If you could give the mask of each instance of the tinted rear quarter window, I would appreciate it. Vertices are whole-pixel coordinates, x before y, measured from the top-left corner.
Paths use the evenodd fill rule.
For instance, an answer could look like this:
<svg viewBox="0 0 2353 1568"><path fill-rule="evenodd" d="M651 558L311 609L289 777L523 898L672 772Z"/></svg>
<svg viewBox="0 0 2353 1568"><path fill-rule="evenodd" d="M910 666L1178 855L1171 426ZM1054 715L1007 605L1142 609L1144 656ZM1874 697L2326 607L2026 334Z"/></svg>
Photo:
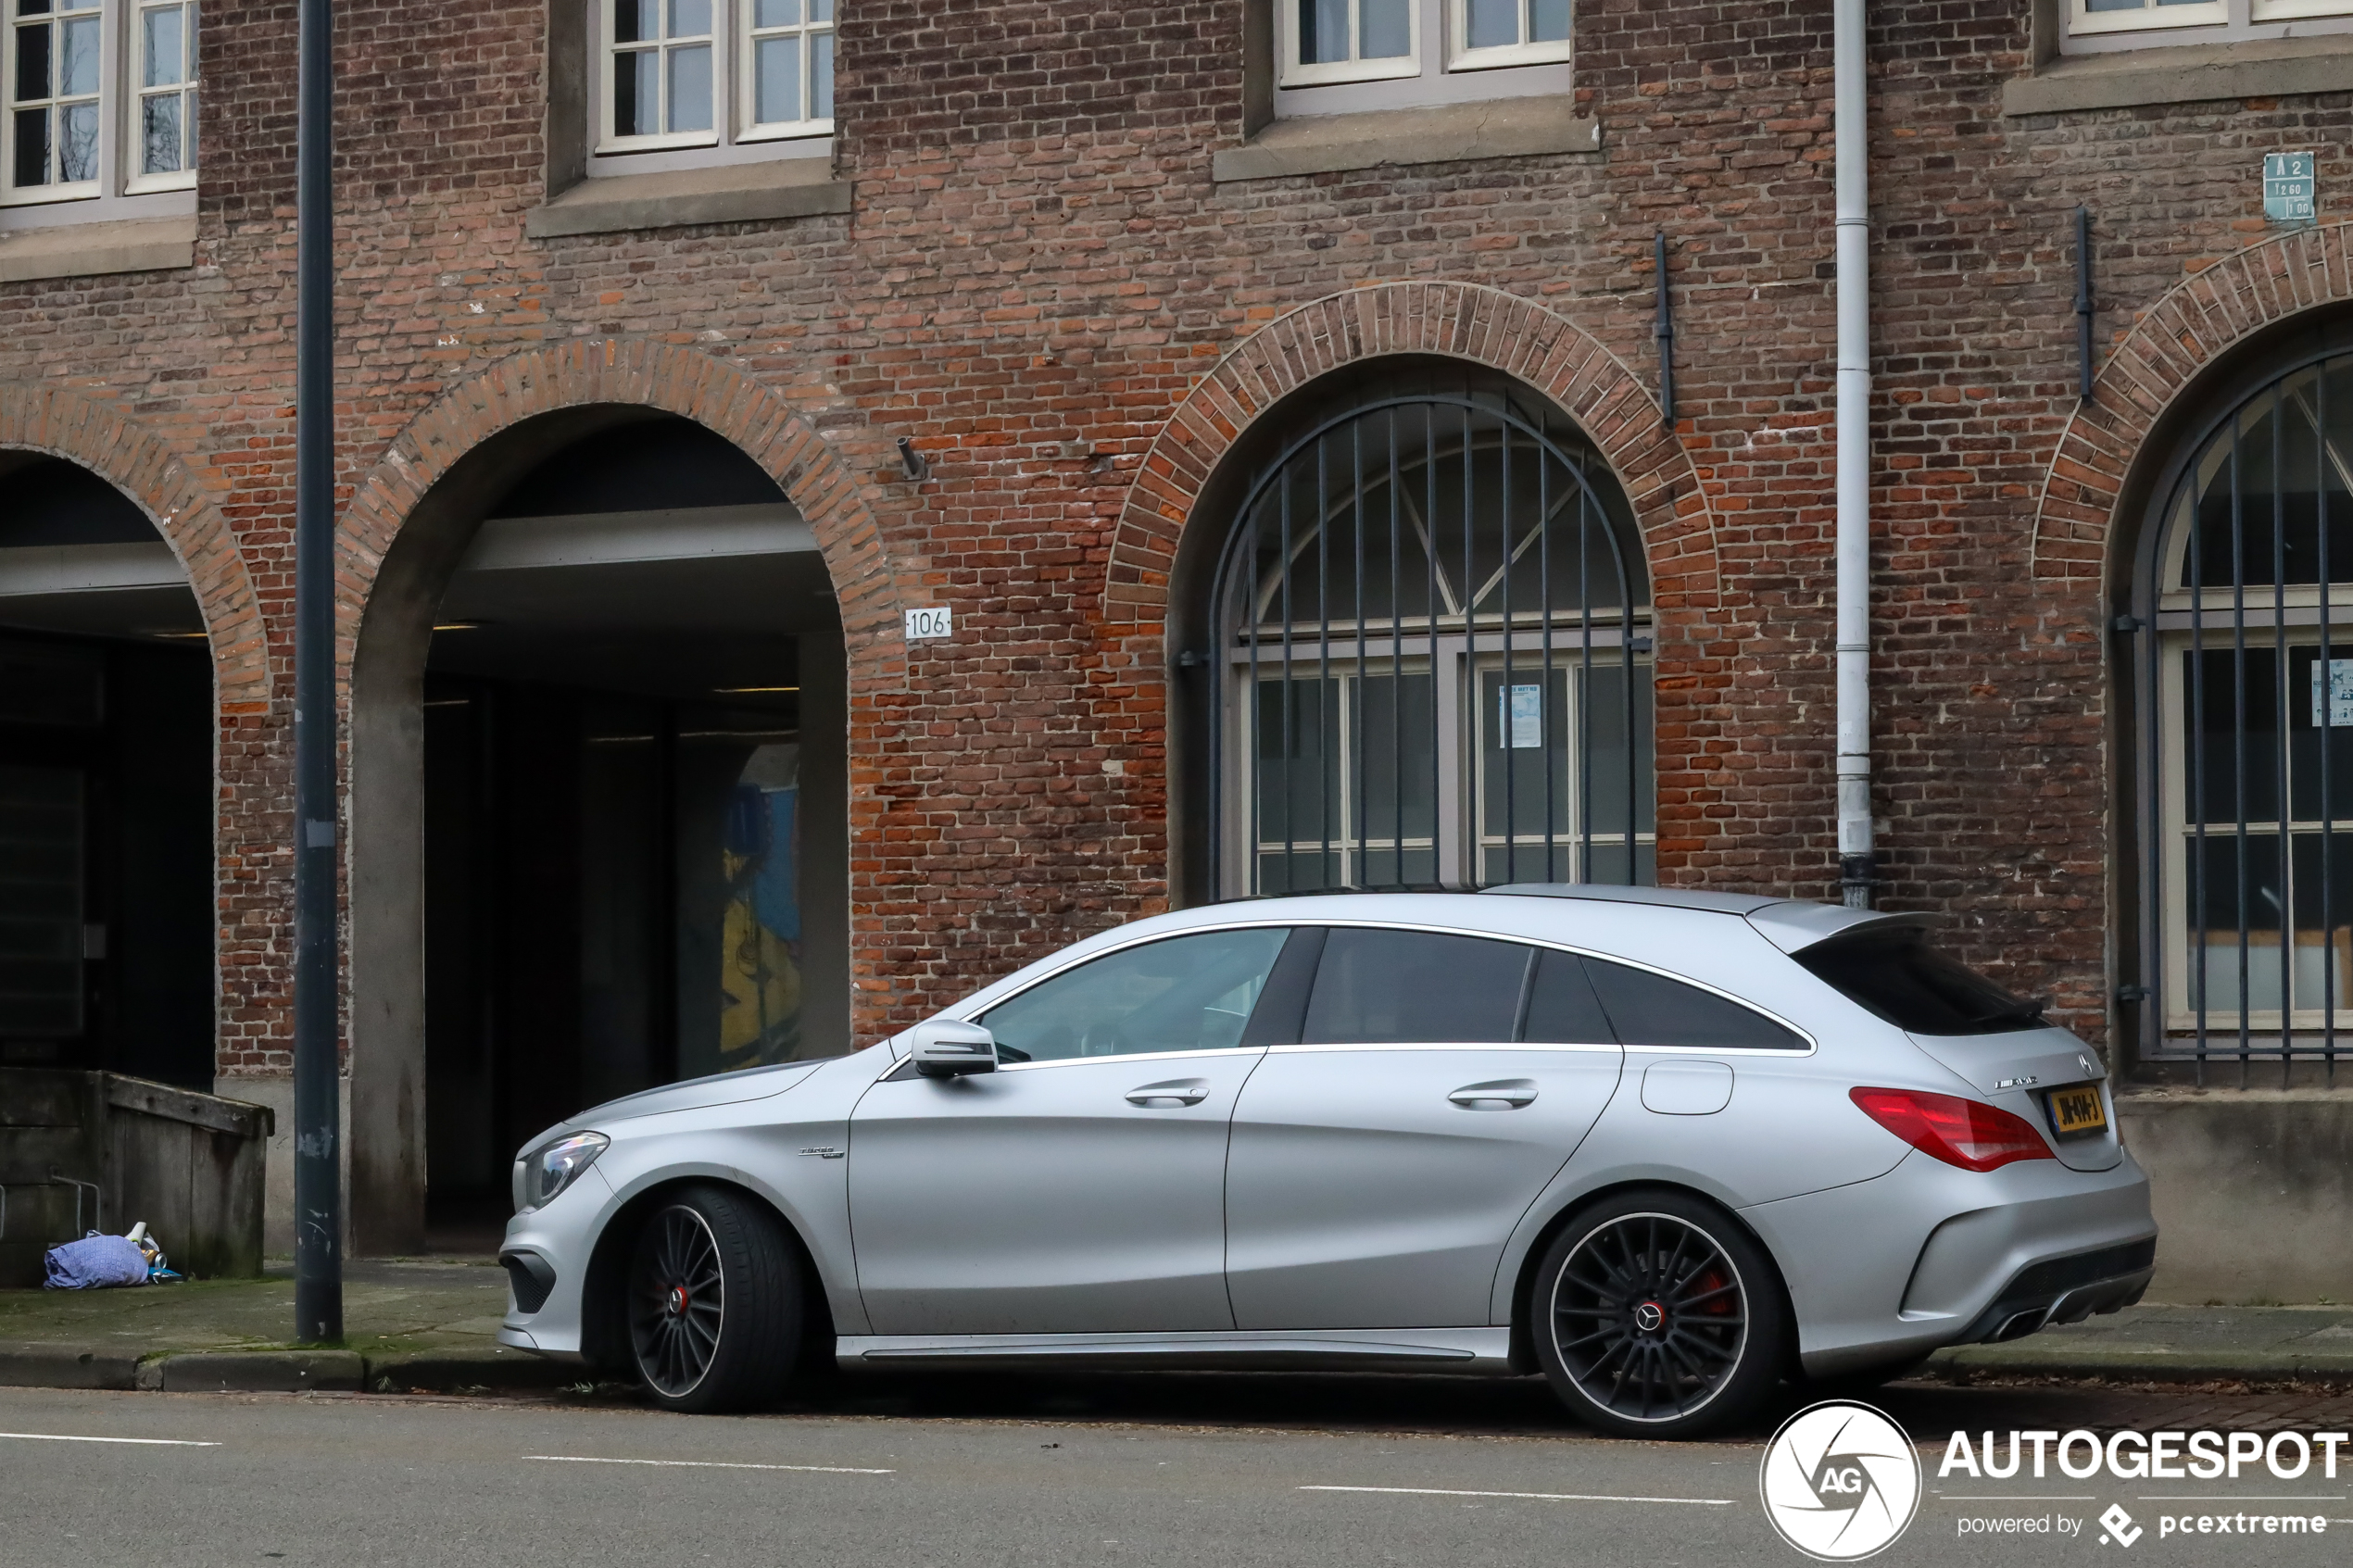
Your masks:
<svg viewBox="0 0 2353 1568"><path fill-rule="evenodd" d="M1616 1038L1611 1022L1602 1010L1585 972L1584 961L1573 954L1547 949L1541 953L1530 992L1523 1039L1531 1044L1613 1044Z"/></svg>
<svg viewBox="0 0 2353 1568"><path fill-rule="evenodd" d="M1800 965L1873 1014L1906 1032L1934 1035L1962 1035L2016 1032L2045 1027L2041 1004L2019 997L1935 947L1919 928L1881 928L1833 937L1801 950L1793 956Z"/></svg>
<svg viewBox="0 0 2353 1568"><path fill-rule="evenodd" d="M1782 1025L1751 1009L1697 986L1623 964L1589 958L1585 965L1594 991L1622 1043L1629 1047L1692 1047L1715 1049L1806 1049L1806 1040Z"/></svg>
<svg viewBox="0 0 2353 1568"><path fill-rule="evenodd" d="M1339 927L1328 933L1301 1036L1306 1044L1395 1044L1506 1041L1513 1039L1531 949L1516 943L1434 933Z"/></svg>

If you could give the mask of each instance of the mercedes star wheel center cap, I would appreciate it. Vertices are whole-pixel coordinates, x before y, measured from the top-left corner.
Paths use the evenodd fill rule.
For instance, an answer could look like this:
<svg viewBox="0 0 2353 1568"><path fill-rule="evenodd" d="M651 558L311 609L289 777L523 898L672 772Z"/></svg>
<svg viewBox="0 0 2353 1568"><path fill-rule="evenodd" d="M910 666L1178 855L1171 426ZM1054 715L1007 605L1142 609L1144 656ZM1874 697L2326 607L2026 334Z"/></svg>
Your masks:
<svg viewBox="0 0 2353 1568"><path fill-rule="evenodd" d="M688 1308L690 1299L689 1292L682 1286L673 1286L669 1293L668 1311L673 1316L684 1316Z"/></svg>
<svg viewBox="0 0 2353 1568"><path fill-rule="evenodd" d="M1657 1333L1663 1325L1666 1315L1663 1308L1658 1302L1646 1300L1637 1306L1634 1312L1634 1323L1641 1332L1651 1334Z"/></svg>

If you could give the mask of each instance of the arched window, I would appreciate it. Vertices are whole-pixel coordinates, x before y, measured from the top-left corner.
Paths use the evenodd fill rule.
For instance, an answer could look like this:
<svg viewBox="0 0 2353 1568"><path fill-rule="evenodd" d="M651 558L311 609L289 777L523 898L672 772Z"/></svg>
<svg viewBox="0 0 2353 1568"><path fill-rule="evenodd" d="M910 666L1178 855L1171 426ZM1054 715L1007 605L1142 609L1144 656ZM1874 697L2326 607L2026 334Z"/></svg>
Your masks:
<svg viewBox="0 0 2353 1568"><path fill-rule="evenodd" d="M1654 869L1649 586L1629 504L1597 451L1559 412L1515 383L1474 371L1406 368L1313 407L1249 474L1217 575L1213 620L1219 721L1213 729L1217 897L1344 888L1483 885L1532 881L1651 882Z"/></svg>
<svg viewBox="0 0 2353 1568"><path fill-rule="evenodd" d="M2145 865L2151 893L2143 933L2153 985L2143 1050L2163 1058L2334 1057L2353 1015L2353 353L2312 357L2250 392L2195 438L2159 492L2155 549L2145 561L2140 609L2149 625L2143 668Z"/></svg>

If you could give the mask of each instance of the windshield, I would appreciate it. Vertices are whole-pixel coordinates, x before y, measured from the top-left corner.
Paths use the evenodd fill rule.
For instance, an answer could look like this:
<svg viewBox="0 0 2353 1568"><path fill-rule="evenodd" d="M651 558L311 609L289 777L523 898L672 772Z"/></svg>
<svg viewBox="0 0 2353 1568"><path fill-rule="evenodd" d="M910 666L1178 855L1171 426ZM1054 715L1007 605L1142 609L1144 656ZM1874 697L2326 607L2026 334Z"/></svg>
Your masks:
<svg viewBox="0 0 2353 1568"><path fill-rule="evenodd" d="M1965 1035L2016 1032L2044 1027L2042 1002L2020 998L1931 946L1924 931L1908 927L1877 927L1826 940L1795 953L1796 961L1853 1001L1906 1032L1933 1035Z"/></svg>

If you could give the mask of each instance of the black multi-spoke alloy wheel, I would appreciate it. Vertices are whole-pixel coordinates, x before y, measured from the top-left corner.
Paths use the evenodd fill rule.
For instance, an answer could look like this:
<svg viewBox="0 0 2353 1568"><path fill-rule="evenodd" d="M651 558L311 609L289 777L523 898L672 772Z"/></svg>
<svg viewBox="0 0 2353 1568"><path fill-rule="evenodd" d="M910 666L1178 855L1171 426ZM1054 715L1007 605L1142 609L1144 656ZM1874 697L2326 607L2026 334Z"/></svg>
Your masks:
<svg viewBox="0 0 2353 1568"><path fill-rule="evenodd" d="M1670 1188L1614 1194L1571 1217L1540 1263L1531 1301L1533 1337L1548 1380L1571 1411L1594 1427L1623 1435L1679 1438L1719 1428L1756 1415L1778 1382L1789 1320L1780 1284L1768 1257L1748 1233L1715 1206Z"/></svg>
<svg viewBox="0 0 2353 1568"><path fill-rule="evenodd" d="M803 1280L797 1248L774 1213L745 1194L700 1185L670 1195L648 1215L635 1243L626 1286L627 1326L635 1369L656 1402L673 1411L698 1412L755 1408L777 1399L791 1377L801 1334Z"/></svg>

